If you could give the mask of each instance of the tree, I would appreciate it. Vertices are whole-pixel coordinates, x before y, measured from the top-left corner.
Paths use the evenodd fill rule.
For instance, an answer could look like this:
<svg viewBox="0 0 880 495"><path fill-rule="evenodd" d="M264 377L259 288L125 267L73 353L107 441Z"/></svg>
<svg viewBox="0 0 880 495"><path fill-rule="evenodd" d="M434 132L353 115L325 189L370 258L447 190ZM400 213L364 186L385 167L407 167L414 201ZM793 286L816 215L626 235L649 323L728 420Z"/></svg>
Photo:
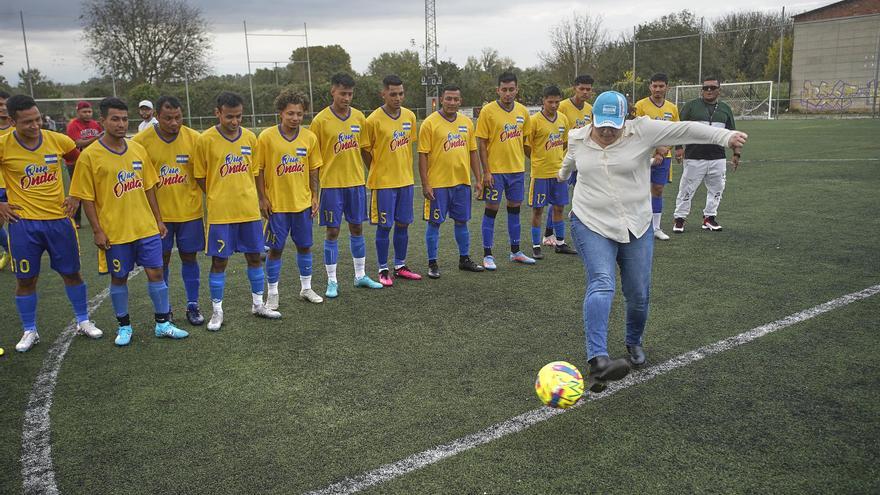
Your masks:
<svg viewBox="0 0 880 495"><path fill-rule="evenodd" d="M23 69L18 72L19 81L17 92L24 94L28 94L31 92L28 82L29 78L33 89L33 96L36 98L56 98L61 96L60 88L58 84L52 81L42 74L39 69L33 68L29 72Z"/></svg>
<svg viewBox="0 0 880 495"><path fill-rule="evenodd" d="M198 8L190 6L183 0L84 0L80 17L84 30L84 37L88 45L88 52L102 73L124 78L136 83L161 84L169 80L182 79L185 73L191 79L207 74L210 45L207 24Z"/></svg>
<svg viewBox="0 0 880 495"><path fill-rule="evenodd" d="M365 81L363 91L376 95L378 102L378 92L381 88L381 82L384 77L391 74L397 74L403 81L406 94L406 106L419 107L424 106L424 90L421 84L423 69L420 62L419 55L416 51L408 49L397 52L385 52L380 54L369 63L366 75L372 78Z"/></svg>
<svg viewBox="0 0 880 495"><path fill-rule="evenodd" d="M693 13L687 10L681 10L664 16L644 24L640 24L636 29L636 76L647 79L655 73L661 72L667 74L671 84L675 81L696 81L699 73L699 38L700 22ZM648 91L646 87L637 85L636 90L637 94L633 96L634 101L646 95ZM704 72L707 64L704 59ZM628 49L633 50L630 43Z"/></svg>
<svg viewBox="0 0 880 495"><path fill-rule="evenodd" d="M606 31L602 28L603 20L601 16L594 17L587 13L582 14L574 13L570 18L566 18L552 27L549 34L551 46L551 52L542 52L537 55L547 69L552 72L555 79L571 83L578 74L595 73L598 68L598 58L607 37Z"/></svg>
<svg viewBox="0 0 880 495"><path fill-rule="evenodd" d="M8 82L4 76L0 75L0 89L7 91L11 90L11 87L9 86ZM3 56L4 55L0 54L0 65L1 67L4 63L3 59L2 61Z"/></svg>
<svg viewBox="0 0 880 495"><path fill-rule="evenodd" d="M779 19L778 15L755 11L748 12L733 12L714 20L712 24L713 35L708 38L710 57L714 62L710 66L717 66L718 76L731 81L752 81L761 79L764 74L767 52L779 36ZM707 66L704 60L703 67Z"/></svg>
<svg viewBox="0 0 880 495"><path fill-rule="evenodd" d="M779 39L777 38L769 48L767 52L766 62L763 75L765 80L769 80L776 81L778 73ZM790 82L791 78L792 63L793 43L794 39L792 35L788 35L783 37L783 43L781 80Z"/></svg>
<svg viewBox="0 0 880 495"><path fill-rule="evenodd" d="M354 76L350 56L344 48L339 45L329 45L327 46L312 46L308 48L311 68L311 76L313 84L317 89L318 83L325 82L329 83L330 78L337 73L347 73ZM291 62L288 66L292 73L292 82L299 84L308 84L306 47L299 47L293 51L290 58Z"/></svg>

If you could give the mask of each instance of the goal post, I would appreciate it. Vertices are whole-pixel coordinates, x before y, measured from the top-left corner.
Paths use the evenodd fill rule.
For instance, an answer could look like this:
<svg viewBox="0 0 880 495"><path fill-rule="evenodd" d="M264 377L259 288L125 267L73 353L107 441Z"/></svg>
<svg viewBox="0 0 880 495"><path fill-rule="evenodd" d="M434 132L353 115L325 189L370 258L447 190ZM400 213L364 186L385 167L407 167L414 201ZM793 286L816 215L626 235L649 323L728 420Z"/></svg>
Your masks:
<svg viewBox="0 0 880 495"><path fill-rule="evenodd" d="M746 82L722 83L720 99L731 107L737 120L772 120L773 81L754 81ZM702 85L682 85L673 87L674 103L679 107L688 101L699 98Z"/></svg>
<svg viewBox="0 0 880 495"><path fill-rule="evenodd" d="M76 106L79 101L87 101L93 104L93 112L94 118L98 118L98 112L97 103L101 101L104 97L82 97L78 98L34 98L44 119L44 123L47 116L50 116L56 124L58 131L64 133L64 126L72 119L76 117Z"/></svg>

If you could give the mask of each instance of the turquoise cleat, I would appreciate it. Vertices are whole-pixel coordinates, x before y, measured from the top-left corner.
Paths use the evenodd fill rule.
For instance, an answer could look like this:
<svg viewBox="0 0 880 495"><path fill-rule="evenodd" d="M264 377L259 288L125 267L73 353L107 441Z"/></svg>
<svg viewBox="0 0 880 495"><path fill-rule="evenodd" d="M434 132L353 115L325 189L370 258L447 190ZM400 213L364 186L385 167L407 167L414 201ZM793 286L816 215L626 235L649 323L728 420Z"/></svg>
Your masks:
<svg viewBox="0 0 880 495"><path fill-rule="evenodd" d="M336 298L338 295L338 282L329 281L327 289L324 295L328 298Z"/></svg>
<svg viewBox="0 0 880 495"><path fill-rule="evenodd" d="M114 342L116 346L126 346L130 344L133 331L131 325L123 326L118 328L117 335Z"/></svg>
<svg viewBox="0 0 880 495"><path fill-rule="evenodd" d="M181 339L189 337L189 333L175 326L170 322L166 322L162 323L156 323L155 330L155 336L174 339Z"/></svg>
<svg viewBox="0 0 880 495"><path fill-rule="evenodd" d="M375 289L381 289L384 287L381 283L374 281L366 275L356 279L354 283L355 287L359 287Z"/></svg>

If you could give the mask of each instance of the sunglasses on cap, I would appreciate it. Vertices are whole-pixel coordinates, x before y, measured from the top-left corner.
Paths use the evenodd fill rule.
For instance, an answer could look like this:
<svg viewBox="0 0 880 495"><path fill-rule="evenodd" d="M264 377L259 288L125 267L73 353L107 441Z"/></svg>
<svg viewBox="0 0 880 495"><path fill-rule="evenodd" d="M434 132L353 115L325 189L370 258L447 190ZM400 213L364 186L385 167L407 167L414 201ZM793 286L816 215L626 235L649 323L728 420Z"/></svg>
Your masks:
<svg viewBox="0 0 880 495"><path fill-rule="evenodd" d="M702 88L703 91L712 91L717 90L721 87L720 86L712 85L703 85Z"/></svg>

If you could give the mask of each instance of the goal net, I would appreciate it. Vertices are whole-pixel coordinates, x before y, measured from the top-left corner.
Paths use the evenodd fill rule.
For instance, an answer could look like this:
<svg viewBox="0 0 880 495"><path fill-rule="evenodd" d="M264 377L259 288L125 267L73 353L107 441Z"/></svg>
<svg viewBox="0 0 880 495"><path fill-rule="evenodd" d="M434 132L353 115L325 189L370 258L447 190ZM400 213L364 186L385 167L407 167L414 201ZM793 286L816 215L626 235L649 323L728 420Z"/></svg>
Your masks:
<svg viewBox="0 0 880 495"><path fill-rule="evenodd" d="M720 99L731 107L737 120L760 119L768 120L772 118L771 114L773 94L773 81L758 81L756 82L748 82L726 83L721 84L721 92ZM700 97L701 85L682 85L673 87L674 102L679 108L686 102Z"/></svg>

